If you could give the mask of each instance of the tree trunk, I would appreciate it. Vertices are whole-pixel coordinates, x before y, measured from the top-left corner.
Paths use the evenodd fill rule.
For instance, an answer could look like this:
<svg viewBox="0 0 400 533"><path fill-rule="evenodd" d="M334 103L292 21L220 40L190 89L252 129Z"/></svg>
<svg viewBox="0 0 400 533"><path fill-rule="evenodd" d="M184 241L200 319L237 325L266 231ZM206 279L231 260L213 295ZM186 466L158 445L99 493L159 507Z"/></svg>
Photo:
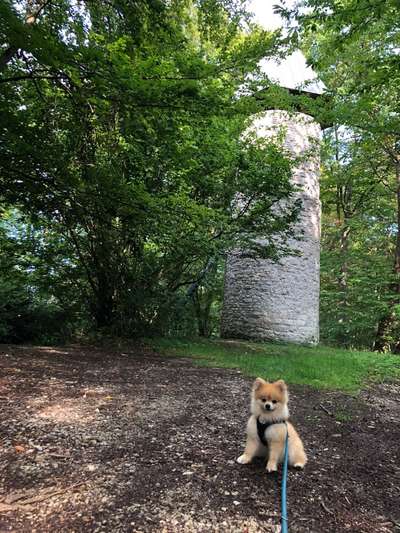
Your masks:
<svg viewBox="0 0 400 533"><path fill-rule="evenodd" d="M380 352L391 351L395 353L400 353L400 340L396 338L391 338L395 324L398 320L395 311L395 306L399 305L400 301L400 154L396 165L396 186L397 208L397 225L396 242L394 264L394 272L395 280L391 285L390 290L396 296L391 300L387 314L381 318L379 322L373 349Z"/></svg>
<svg viewBox="0 0 400 533"><path fill-rule="evenodd" d="M345 219L341 230L340 239L340 248L341 262L338 283L344 294L342 303L340 304L347 305L347 289L348 267L348 261L347 256L349 243L350 229L347 219Z"/></svg>
<svg viewBox="0 0 400 533"><path fill-rule="evenodd" d="M93 306L93 314L96 324L97 328L102 329L110 326L113 324L114 314L114 304L112 295L110 292L109 288L103 285L102 287L95 296L96 300Z"/></svg>
<svg viewBox="0 0 400 533"><path fill-rule="evenodd" d="M213 294L211 290L202 295L199 294L199 290L198 286L192 295L197 324L198 333L200 337L210 337L211 333L210 324L210 315L211 307L213 299Z"/></svg>
<svg viewBox="0 0 400 533"><path fill-rule="evenodd" d="M351 184L338 185L336 189L336 210L338 223L341 224L339 245L340 263L338 279L338 285L341 291L341 298L339 302L338 317L339 323L345 325L347 318L348 292L348 254L350 235L350 227L349 222L352 215L352 188ZM335 159L337 164L340 164L339 142L338 129L335 125ZM346 343L346 332L342 333L342 342Z"/></svg>
<svg viewBox="0 0 400 533"><path fill-rule="evenodd" d="M95 285L96 288L93 292L92 311L97 327L102 328L110 327L113 323L115 318L115 279L113 275L112 265L108 263L103 263L99 260L99 256L95 254L96 262L92 266L92 271L94 275Z"/></svg>
<svg viewBox="0 0 400 533"><path fill-rule="evenodd" d="M338 276L337 280L341 295L338 305L338 313L337 315L338 323L341 324L340 342L345 344L347 340L346 325L348 317L348 272L349 268L348 259L348 254L350 239L350 221L353 213L352 208L352 186L348 185L341 185L337 187L337 195L336 206L338 223L340 223L339 252L340 263Z"/></svg>

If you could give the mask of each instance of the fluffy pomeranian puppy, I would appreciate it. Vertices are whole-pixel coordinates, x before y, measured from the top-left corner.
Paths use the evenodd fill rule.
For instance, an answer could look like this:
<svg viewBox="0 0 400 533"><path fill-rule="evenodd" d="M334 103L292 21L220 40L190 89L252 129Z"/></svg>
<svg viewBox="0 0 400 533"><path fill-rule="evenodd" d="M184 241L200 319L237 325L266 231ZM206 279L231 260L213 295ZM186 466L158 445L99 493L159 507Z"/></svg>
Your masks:
<svg viewBox="0 0 400 533"><path fill-rule="evenodd" d="M236 461L241 464L248 464L256 457L268 457L266 468L268 473L277 471L278 466L283 460L286 435L288 430L288 460L290 465L299 468L303 468L307 461L302 442L298 434L291 423L287 421L289 417L288 404L288 393L287 386L282 379L272 383L267 382L261 378L257 378L253 385L251 395L251 414L247 426L247 439L244 452Z"/></svg>

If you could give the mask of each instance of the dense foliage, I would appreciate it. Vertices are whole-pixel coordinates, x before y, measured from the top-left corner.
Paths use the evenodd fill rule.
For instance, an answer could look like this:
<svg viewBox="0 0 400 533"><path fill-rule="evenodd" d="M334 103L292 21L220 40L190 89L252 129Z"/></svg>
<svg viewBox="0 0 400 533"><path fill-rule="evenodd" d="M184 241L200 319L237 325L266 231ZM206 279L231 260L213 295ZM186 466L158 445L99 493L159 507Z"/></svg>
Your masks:
<svg viewBox="0 0 400 533"><path fill-rule="evenodd" d="M242 136L251 115L274 104L281 94L259 70L259 59L277 53L278 36L251 25L242 1L226 0L128 0L92 1L0 0L0 121L0 200L3 207L1 289L3 295L0 336L4 339L27 339L14 328L16 311L30 325L41 320L39 310L44 306L57 323L76 329L96 328L123 335L157 332L192 332L196 316L200 333L209 334L218 308L224 255L228 249L239 245L249 253L275 258L285 251L284 242L298 209L272 210L275 203L290 194L290 160L278 146ZM252 239L258 233L271 238L263 248ZM279 233L283 238L279 249L272 237ZM55 319L62 312L65 319Z"/></svg>
<svg viewBox="0 0 400 533"><path fill-rule="evenodd" d="M396 294L392 287L395 282L393 267L396 238L396 214L394 178L386 161L380 160L370 143L366 143L364 135L340 131L327 133L326 142L327 150L321 183L323 214L321 269L321 327L323 338L327 341L337 344L373 348L381 318L385 316Z"/></svg>
<svg viewBox="0 0 400 533"><path fill-rule="evenodd" d="M396 0L301 0L291 9L282 9L282 14L292 23L291 39L297 45L302 46L309 62L325 84L329 105L320 110L325 121L336 126L327 130L323 177L321 183L324 216L323 225L321 318L323 339L334 343L370 347L380 350L399 350L400 318L400 56L400 3Z"/></svg>
<svg viewBox="0 0 400 533"><path fill-rule="evenodd" d="M60 339L91 330L127 335L159 333L209 335L218 331L225 252L238 247L253 255L275 258L286 252L285 239L290 236L298 205L279 212L273 207L292 192L289 182L292 161L280 146L243 135L253 115L268 108L310 109L323 124L332 126L325 131L321 193L323 203L321 325L324 342L395 351L400 350L400 53L400 6L397 0L300 0L278 9L288 22L288 36L264 31L252 23L244 0L107 0L0 0L0 340ZM301 97L295 102L272 84L259 68L260 58L283 56L292 47L300 47L326 87L325 97L310 102ZM267 237L262 247L252 238L258 234Z"/></svg>

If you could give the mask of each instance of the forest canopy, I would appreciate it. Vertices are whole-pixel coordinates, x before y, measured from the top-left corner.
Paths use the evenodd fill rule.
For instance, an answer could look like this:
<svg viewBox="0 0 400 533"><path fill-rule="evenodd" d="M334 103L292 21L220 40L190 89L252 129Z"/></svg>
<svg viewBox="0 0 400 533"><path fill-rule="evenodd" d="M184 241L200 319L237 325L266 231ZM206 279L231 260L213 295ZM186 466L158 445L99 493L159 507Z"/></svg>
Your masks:
<svg viewBox="0 0 400 533"><path fill-rule="evenodd" d="M328 343L397 351L400 326L400 168L399 113L400 69L399 42L400 8L397 0L305 0L283 3L275 8L288 23L284 31L266 31L254 23L245 0L59 0L0 0L0 341L53 341L94 332L125 336L160 334L217 334L226 252L240 248L250 255L276 259L288 252L287 241L291 237L300 206L284 200L294 192L289 180L294 162L278 142L257 140L243 134L256 113L271 109L307 109L326 126L322 155L321 195L323 210L321 276L321 338ZM320 101L300 100L273 84L259 65L263 58L283 58L299 47L326 88ZM254 237L265 236L262 246Z"/></svg>
<svg viewBox="0 0 400 533"><path fill-rule="evenodd" d="M326 87L326 97L330 99L327 118L334 126L326 131L321 186L321 197L324 215L322 228L321 327L323 339L331 343L372 348L381 351L400 349L400 117L400 3L396 0L303 0L290 9L283 9L282 13L293 29L291 35L293 42L301 46L310 64Z"/></svg>
<svg viewBox="0 0 400 533"><path fill-rule="evenodd" d="M274 258L282 254L297 212L296 207L277 210L272 207L290 194L291 160L278 145L241 136L251 115L272 105L280 93L259 69L260 59L278 52L279 36L253 25L242 1L136 1L0 1L2 43L0 64L1 110L0 179L2 215L1 234L2 248L1 283L0 334L5 339L22 340L43 331L31 332L34 323L45 323L50 335L94 328L127 335L193 329L193 313L209 315L209 299L220 292L221 270L226 250L240 246L249 253ZM201 301L201 285L210 284L205 303ZM262 248L253 238L261 234L269 239ZM249 199L238 207L237 197ZM281 235L281 246L271 237Z"/></svg>

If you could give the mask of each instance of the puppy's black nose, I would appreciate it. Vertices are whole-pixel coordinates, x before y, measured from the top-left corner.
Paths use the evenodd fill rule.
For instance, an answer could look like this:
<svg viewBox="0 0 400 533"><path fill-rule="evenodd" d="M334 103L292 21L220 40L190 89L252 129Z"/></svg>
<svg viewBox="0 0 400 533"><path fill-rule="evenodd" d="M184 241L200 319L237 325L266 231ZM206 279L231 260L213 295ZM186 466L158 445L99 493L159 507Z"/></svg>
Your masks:
<svg viewBox="0 0 400 533"><path fill-rule="evenodd" d="M265 404L265 409L267 410L271 410L271 405L269 404Z"/></svg>

